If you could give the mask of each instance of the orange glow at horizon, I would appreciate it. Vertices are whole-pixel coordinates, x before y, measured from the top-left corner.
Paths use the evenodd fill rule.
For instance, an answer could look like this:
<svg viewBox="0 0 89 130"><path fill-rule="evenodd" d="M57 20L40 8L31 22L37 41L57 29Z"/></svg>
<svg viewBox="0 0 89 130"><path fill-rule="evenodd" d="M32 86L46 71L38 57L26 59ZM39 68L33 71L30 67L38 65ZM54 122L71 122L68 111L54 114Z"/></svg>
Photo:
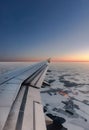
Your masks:
<svg viewBox="0 0 89 130"><path fill-rule="evenodd" d="M84 54L78 55L80 54L72 55L71 53L71 56L67 56L59 57L58 56L53 58L52 61L57 62L58 61L60 61L63 62L61 61L66 62L89 62L89 54L82 55Z"/></svg>
<svg viewBox="0 0 89 130"><path fill-rule="evenodd" d="M89 62L89 54L88 53L86 54L72 54L63 56L59 56L51 57L51 61L54 62ZM3 60L1 59L0 61L15 61L28 62L37 62L46 60L50 57L38 57L40 58L36 57L31 57L33 58L29 57L22 57L24 58L20 58L8 59Z"/></svg>

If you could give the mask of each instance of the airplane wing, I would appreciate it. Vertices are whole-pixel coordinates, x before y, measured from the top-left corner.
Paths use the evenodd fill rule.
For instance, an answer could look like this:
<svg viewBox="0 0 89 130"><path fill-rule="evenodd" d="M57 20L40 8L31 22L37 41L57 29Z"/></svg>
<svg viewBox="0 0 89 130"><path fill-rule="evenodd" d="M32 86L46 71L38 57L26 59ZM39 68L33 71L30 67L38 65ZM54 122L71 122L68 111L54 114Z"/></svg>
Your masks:
<svg viewBox="0 0 89 130"><path fill-rule="evenodd" d="M41 102L40 92L40 88L44 79L45 74L48 68L49 62L49 60L43 62L27 67L28 68L23 68L16 71L16 70L1 77L0 80L0 130L46 130L45 120L43 112L43 108Z"/></svg>

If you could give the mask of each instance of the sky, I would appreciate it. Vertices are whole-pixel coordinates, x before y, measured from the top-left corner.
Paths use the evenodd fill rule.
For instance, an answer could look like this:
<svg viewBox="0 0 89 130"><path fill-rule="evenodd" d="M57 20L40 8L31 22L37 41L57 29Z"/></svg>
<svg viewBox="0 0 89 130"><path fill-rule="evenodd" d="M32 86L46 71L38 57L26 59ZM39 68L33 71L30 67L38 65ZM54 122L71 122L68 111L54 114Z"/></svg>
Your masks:
<svg viewBox="0 0 89 130"><path fill-rule="evenodd" d="M46 59L50 57L54 60L57 61L89 61L89 0L0 0L0 61L19 60L35 60Z"/></svg>

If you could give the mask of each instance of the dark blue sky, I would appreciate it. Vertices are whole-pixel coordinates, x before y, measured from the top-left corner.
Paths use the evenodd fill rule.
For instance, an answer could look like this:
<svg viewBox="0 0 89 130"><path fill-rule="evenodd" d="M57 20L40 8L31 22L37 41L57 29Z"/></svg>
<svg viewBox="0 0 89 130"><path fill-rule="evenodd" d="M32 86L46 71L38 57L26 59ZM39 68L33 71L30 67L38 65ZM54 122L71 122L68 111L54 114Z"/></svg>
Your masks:
<svg viewBox="0 0 89 130"><path fill-rule="evenodd" d="M89 0L1 0L0 3L0 59L15 59L19 58L23 59L38 58L44 58L51 57L55 59L57 58L62 59L72 59L76 59L76 56L79 57L82 55L82 58L88 56L87 58L89 58L89 8Z"/></svg>

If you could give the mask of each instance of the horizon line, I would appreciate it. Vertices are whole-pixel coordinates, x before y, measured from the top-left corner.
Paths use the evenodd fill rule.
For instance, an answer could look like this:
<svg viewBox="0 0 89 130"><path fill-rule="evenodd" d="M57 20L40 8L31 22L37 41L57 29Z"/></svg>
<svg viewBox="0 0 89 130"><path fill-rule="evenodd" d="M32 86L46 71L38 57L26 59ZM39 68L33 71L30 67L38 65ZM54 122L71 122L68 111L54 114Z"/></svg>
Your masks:
<svg viewBox="0 0 89 130"><path fill-rule="evenodd" d="M43 59L0 59L0 62L37 62L49 59L47 58ZM59 60L51 59L51 62L89 62L89 60Z"/></svg>
<svg viewBox="0 0 89 130"><path fill-rule="evenodd" d="M52 62L89 62L89 60L52 60Z"/></svg>

